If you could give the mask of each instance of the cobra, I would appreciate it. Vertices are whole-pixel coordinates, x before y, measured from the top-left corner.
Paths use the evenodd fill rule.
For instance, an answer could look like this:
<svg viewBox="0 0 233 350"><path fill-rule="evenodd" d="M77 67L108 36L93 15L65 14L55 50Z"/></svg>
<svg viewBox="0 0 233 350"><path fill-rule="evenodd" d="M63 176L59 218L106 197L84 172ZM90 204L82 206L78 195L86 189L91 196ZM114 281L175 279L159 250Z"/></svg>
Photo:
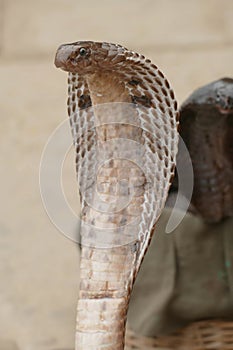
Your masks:
<svg viewBox="0 0 233 350"><path fill-rule="evenodd" d="M228 77L209 83L194 91L182 105L180 109L180 134L187 147L192 160L194 176L194 188L191 202L194 212L207 222L212 223L217 223L229 217L233 216L233 144L232 140L233 130L233 79ZM179 151L177 159L177 165L185 169L187 165L186 155ZM175 177L173 188L177 187Z"/></svg>
<svg viewBox="0 0 233 350"><path fill-rule="evenodd" d="M119 45L97 42L86 41L62 45L58 48L55 59L55 66L68 72L68 110L76 155L76 169L81 201L81 242L80 287L77 311L76 342L76 350L124 350L124 340L128 306L133 285L151 238L156 223L164 206L174 171L178 140L178 116L176 99L168 81L160 70L146 58Z"/></svg>

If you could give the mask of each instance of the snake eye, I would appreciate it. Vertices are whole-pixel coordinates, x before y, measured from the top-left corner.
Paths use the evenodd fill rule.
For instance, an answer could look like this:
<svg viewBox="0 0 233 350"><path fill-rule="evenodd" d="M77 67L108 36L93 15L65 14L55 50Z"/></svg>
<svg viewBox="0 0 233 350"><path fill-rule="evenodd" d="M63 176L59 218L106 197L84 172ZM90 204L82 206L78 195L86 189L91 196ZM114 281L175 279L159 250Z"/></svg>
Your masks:
<svg viewBox="0 0 233 350"><path fill-rule="evenodd" d="M85 55L86 57L87 51L84 47L83 47L81 47L79 51L80 56L84 57Z"/></svg>

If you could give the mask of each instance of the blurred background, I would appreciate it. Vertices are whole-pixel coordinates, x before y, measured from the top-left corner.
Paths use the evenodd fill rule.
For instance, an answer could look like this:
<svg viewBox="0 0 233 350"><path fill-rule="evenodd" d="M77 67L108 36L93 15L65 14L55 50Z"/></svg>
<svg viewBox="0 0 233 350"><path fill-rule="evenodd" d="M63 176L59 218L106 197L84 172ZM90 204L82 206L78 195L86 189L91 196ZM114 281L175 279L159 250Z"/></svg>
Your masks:
<svg viewBox="0 0 233 350"><path fill-rule="evenodd" d="M59 44L80 40L93 40L119 43L152 59L165 73L174 89L180 104L197 87L224 76L233 76L233 1L229 0L100 0L42 0L38 1L26 0L0 0L0 106L1 114L0 133L1 155L0 275L0 350L42 350L72 348L74 341L75 314L78 284L78 251L75 244L60 234L50 221L44 210L40 197L39 184L39 167L42 150L48 138L58 124L66 118L66 105L67 75L55 68L53 62L55 52ZM77 198L72 155L65 168L67 193L71 201Z"/></svg>

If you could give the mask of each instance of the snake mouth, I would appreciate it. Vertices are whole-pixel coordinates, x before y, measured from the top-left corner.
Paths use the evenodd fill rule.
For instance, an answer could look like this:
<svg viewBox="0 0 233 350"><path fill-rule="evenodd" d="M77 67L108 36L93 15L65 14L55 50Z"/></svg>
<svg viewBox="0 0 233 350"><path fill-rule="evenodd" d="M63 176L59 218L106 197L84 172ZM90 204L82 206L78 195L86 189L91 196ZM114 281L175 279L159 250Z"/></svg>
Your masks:
<svg viewBox="0 0 233 350"><path fill-rule="evenodd" d="M220 113L224 115L228 115L229 113L233 113L233 108L224 108L220 106L219 105L218 109Z"/></svg>
<svg viewBox="0 0 233 350"><path fill-rule="evenodd" d="M226 114L233 113L233 98L232 100L229 96L228 98L223 99L216 105L218 106L216 106L219 112L224 115Z"/></svg>
<svg viewBox="0 0 233 350"><path fill-rule="evenodd" d="M233 101L230 99L225 100L227 101L223 101L223 103L218 104L217 107L218 110L221 114L226 115L232 113L233 113Z"/></svg>
<svg viewBox="0 0 233 350"><path fill-rule="evenodd" d="M54 63L57 68L60 68L65 71L69 71L69 68L67 64L69 58L72 53L73 53L74 49L71 45L61 45L58 49L56 53Z"/></svg>

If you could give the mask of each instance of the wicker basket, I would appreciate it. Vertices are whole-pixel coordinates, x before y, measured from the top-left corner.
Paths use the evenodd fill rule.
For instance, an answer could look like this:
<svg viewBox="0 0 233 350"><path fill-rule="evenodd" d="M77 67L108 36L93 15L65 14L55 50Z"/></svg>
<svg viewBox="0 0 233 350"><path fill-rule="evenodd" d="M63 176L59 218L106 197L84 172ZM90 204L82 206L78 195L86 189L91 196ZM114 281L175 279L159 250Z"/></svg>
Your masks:
<svg viewBox="0 0 233 350"><path fill-rule="evenodd" d="M128 330L126 337L126 350L165 350L233 350L233 322L215 321L203 321L199 322L193 323L182 330L171 335L155 338L150 338L139 336Z"/></svg>

